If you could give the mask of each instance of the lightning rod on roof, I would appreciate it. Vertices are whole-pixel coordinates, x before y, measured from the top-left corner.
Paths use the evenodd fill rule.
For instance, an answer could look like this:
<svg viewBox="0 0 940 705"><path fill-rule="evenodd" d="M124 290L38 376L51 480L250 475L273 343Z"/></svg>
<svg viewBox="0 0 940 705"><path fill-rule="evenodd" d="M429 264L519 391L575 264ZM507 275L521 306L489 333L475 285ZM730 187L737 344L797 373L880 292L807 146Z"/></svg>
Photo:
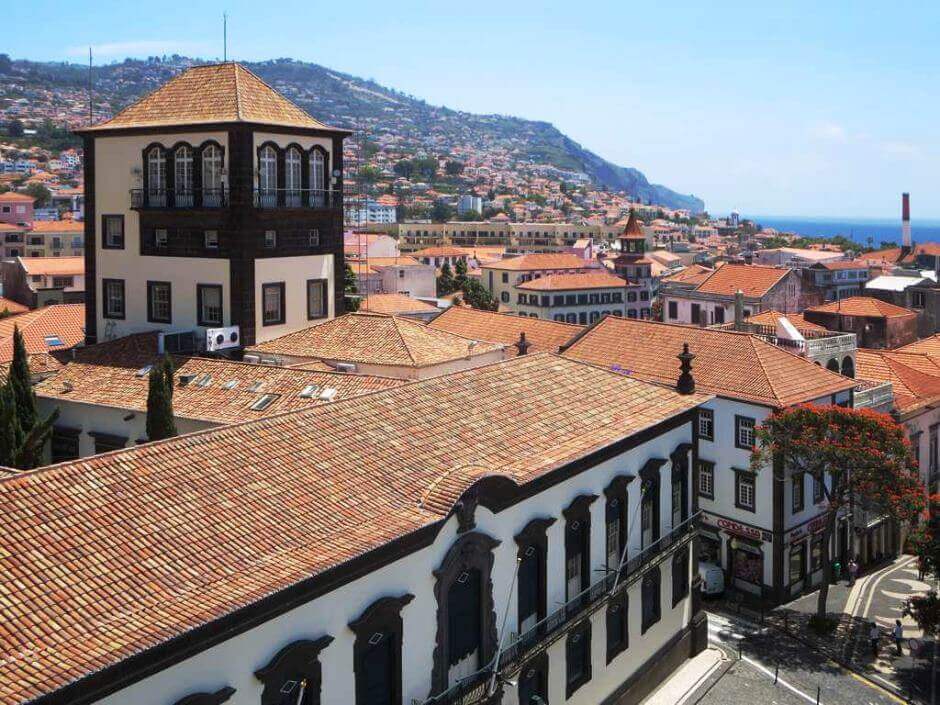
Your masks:
<svg viewBox="0 0 940 705"><path fill-rule="evenodd" d="M223 12L223 61L227 63L227 13Z"/></svg>
<svg viewBox="0 0 940 705"><path fill-rule="evenodd" d="M93 95L92 72L92 67L93 63L92 58L92 49L89 45L89 61L88 84L89 118L89 125L93 124Z"/></svg>

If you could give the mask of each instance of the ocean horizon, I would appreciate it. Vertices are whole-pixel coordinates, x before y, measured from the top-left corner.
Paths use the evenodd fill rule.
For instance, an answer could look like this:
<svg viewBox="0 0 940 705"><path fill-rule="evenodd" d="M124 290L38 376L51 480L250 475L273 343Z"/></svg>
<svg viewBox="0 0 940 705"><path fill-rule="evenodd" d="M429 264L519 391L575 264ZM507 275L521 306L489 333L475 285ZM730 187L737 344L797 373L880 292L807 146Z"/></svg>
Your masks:
<svg viewBox="0 0 940 705"><path fill-rule="evenodd" d="M901 243L901 219L823 218L785 216L742 216L767 228L773 228L782 232L789 232L808 237L828 238L840 235L847 237L861 245L879 248L882 242ZM940 220L911 220L912 239L915 244L940 240Z"/></svg>

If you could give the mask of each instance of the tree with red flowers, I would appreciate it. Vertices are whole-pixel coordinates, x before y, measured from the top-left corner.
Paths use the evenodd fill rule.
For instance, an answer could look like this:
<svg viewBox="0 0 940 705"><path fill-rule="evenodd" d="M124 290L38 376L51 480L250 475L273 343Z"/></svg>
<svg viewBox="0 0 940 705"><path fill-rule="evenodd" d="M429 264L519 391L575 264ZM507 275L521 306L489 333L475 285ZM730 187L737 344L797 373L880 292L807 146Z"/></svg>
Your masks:
<svg viewBox="0 0 940 705"><path fill-rule="evenodd" d="M831 580L830 544L839 513L852 502L858 507L877 513L890 515L901 522L910 522L926 509L926 496L918 476L915 460L902 428L887 415L867 409L856 410L834 406L801 405L774 412L757 431L757 444L752 453L752 468L756 471L768 465L772 466L776 479L782 480L798 473L807 473L822 485L826 507L822 544L824 578L819 592L817 617L825 619L829 584Z"/></svg>

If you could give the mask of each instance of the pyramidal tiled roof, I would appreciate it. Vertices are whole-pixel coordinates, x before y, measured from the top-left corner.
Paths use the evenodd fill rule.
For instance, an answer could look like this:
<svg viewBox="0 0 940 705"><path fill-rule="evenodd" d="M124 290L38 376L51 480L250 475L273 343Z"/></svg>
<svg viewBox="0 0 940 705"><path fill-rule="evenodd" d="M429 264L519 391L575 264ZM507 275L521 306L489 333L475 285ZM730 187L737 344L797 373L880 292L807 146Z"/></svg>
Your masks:
<svg viewBox="0 0 940 705"><path fill-rule="evenodd" d="M637 218L635 210L631 209L627 223L624 232L621 237L625 239L645 239L642 229Z"/></svg>
<svg viewBox="0 0 940 705"><path fill-rule="evenodd" d="M485 342L478 342L446 331L433 328L412 319L373 313L359 312L345 315L253 346L250 350L286 356L393 366L423 367L499 350L501 345Z"/></svg>
<svg viewBox="0 0 940 705"><path fill-rule="evenodd" d="M245 122L308 128L334 129L317 120L268 85L245 67L233 62L189 68L103 123L87 128L90 132L116 129L218 123L230 123Z"/></svg>
<svg viewBox="0 0 940 705"><path fill-rule="evenodd" d="M855 382L749 334L611 317L606 317L576 340L563 354L568 357L614 369L639 379L674 384L679 374L679 355L685 342L696 357L693 363L693 374L698 390L773 407L785 407L796 403L809 402L853 387Z"/></svg>

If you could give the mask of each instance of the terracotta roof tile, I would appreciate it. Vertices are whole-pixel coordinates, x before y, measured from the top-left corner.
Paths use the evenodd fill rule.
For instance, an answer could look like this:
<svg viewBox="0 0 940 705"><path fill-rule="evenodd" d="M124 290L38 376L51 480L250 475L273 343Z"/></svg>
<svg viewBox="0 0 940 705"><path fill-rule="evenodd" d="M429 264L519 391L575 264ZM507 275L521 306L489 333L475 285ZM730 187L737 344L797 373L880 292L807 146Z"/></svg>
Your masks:
<svg viewBox="0 0 940 705"><path fill-rule="evenodd" d="M111 129L216 123L246 122L295 127L334 129L317 120L269 86L249 70L239 64L230 62L189 68L103 123L87 128L88 131L106 131Z"/></svg>
<svg viewBox="0 0 940 705"><path fill-rule="evenodd" d="M526 334L527 341L532 345L528 352L555 352L583 330L582 326L571 324L479 310L463 306L452 306L430 322L430 327L451 332L464 337L512 346L518 341L522 332Z"/></svg>
<svg viewBox="0 0 940 705"><path fill-rule="evenodd" d="M733 264L729 263L717 269L695 289L699 292L732 296L740 289L746 297L761 297L765 295L788 274L791 270L783 268L755 265Z"/></svg>
<svg viewBox="0 0 940 705"><path fill-rule="evenodd" d="M440 311L436 306L413 298L404 294L390 293L388 294L372 294L361 301L360 311L393 315L399 314L420 313L430 314Z"/></svg>
<svg viewBox="0 0 940 705"><path fill-rule="evenodd" d="M353 313L255 345L248 350L288 356L392 366L425 367L475 355L480 355L498 350L500 346L482 342L471 347L471 340L426 325L415 320L372 313Z"/></svg>
<svg viewBox="0 0 940 705"><path fill-rule="evenodd" d="M851 297L844 299L808 308L807 311L830 313L838 313L842 315L851 316L886 318L910 316L915 316L916 313L908 309L871 297Z"/></svg>
<svg viewBox="0 0 940 705"><path fill-rule="evenodd" d="M0 312L4 312L10 314L17 314L26 312L30 310L29 307L7 298L0 296Z"/></svg>
<svg viewBox="0 0 940 705"><path fill-rule="evenodd" d="M84 256L74 257L22 257L18 258L26 272L31 275L84 275Z"/></svg>
<svg viewBox="0 0 940 705"><path fill-rule="evenodd" d="M645 239L645 236L643 232L638 219L636 215L635 210L631 209L623 234L619 237L622 239Z"/></svg>
<svg viewBox="0 0 940 705"><path fill-rule="evenodd" d="M934 356L940 356L940 334L935 334L931 336L914 342L907 345L896 348L896 352L908 352L925 353Z"/></svg>
<svg viewBox="0 0 940 705"><path fill-rule="evenodd" d="M56 221L33 221L31 224L31 231L35 233L84 233L84 222L80 221L64 220Z"/></svg>
<svg viewBox="0 0 940 705"><path fill-rule="evenodd" d="M481 268L488 269L520 271L533 270L578 269L591 267L593 262L585 260L573 254L538 253L518 256L481 264Z"/></svg>
<svg viewBox="0 0 940 705"><path fill-rule="evenodd" d="M696 358L693 364L693 373L698 389L711 393L775 407L784 407L796 403L810 401L852 388L854 382L749 334L611 317L606 317L576 340L563 354L571 358L617 369L637 378L673 384L679 375L678 355L686 342Z"/></svg>
<svg viewBox="0 0 940 705"><path fill-rule="evenodd" d="M697 264L692 264L678 272L664 276L661 281L666 282L684 283L696 286L702 283L710 276L714 273L714 270Z"/></svg>
<svg viewBox="0 0 940 705"><path fill-rule="evenodd" d="M23 335L27 353L32 355L67 349L84 342L85 308L83 304L53 305L0 319L0 363L11 361L13 356L13 328L17 326ZM56 336L62 345L51 345L46 336Z"/></svg>
<svg viewBox="0 0 940 705"><path fill-rule="evenodd" d="M934 401L940 400L940 361L928 355L920 353L859 349L856 354L856 379L880 382L891 382L895 401L895 407L903 413L910 413Z"/></svg>
<svg viewBox="0 0 940 705"><path fill-rule="evenodd" d="M0 194L0 202L33 202L37 199L28 195L11 190Z"/></svg>
<svg viewBox="0 0 940 705"><path fill-rule="evenodd" d="M615 275L603 271L599 272L588 272L576 274L558 274L542 276L517 285L515 289L534 291L562 291L588 289L622 288L627 285L627 281Z"/></svg>
<svg viewBox="0 0 940 705"><path fill-rule="evenodd" d="M342 373L309 371L212 358L174 357L176 387L173 398L174 414L179 417L218 423L236 423L329 402L320 393L333 389L332 401L400 385L403 381L390 378ZM136 353L108 342L79 351L76 362L70 362L35 386L40 397L143 411L147 409L148 377L137 372L158 359L155 346L147 353L145 345ZM265 395L275 395L270 405L260 410L250 408ZM197 383L206 375L211 376L206 384ZM189 376L192 380L183 386L181 380ZM317 388L312 392L308 389L311 385ZM300 396L306 388L309 394Z"/></svg>
<svg viewBox="0 0 940 705"><path fill-rule="evenodd" d="M708 399L703 395L682 396L671 390L545 353L528 356L254 422L233 425L0 478L0 567L0 600L4 616L0 632L0 704L19 705L163 643L415 531L439 523L483 469L522 486L624 438L687 411Z"/></svg>

